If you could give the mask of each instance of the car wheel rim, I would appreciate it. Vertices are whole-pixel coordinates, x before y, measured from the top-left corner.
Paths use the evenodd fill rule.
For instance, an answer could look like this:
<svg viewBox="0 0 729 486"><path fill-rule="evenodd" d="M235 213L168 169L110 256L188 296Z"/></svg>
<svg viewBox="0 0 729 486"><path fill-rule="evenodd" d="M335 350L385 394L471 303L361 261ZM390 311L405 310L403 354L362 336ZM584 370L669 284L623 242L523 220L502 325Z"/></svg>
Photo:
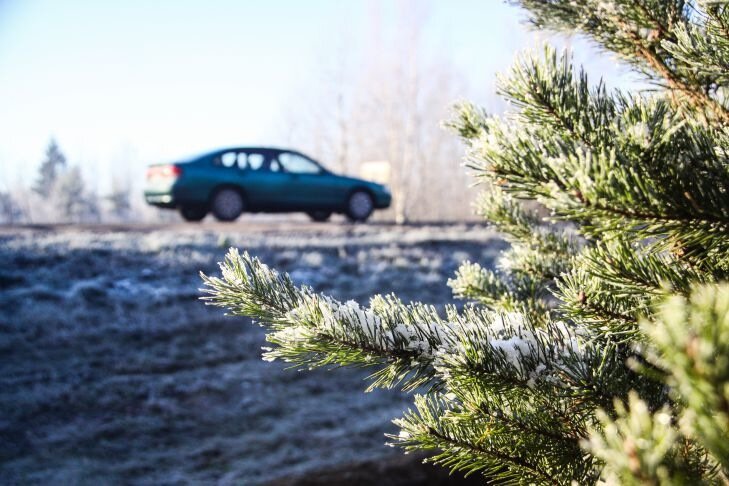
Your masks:
<svg viewBox="0 0 729 486"><path fill-rule="evenodd" d="M223 190L215 197L215 205L216 213L225 218L233 218L239 215L242 211L243 207L242 200L239 194L231 190Z"/></svg>
<svg viewBox="0 0 729 486"><path fill-rule="evenodd" d="M358 218L362 218L367 216L372 211L373 205L370 196L362 192L358 192L353 195L350 199L349 205L350 213L353 217Z"/></svg>

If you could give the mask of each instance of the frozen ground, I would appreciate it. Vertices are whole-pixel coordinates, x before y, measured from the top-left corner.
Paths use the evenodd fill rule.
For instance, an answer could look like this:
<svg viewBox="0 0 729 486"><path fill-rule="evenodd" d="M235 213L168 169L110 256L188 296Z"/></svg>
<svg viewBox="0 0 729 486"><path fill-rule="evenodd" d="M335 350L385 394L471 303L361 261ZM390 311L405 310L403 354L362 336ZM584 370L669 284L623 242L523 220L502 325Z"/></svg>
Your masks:
<svg viewBox="0 0 729 486"><path fill-rule="evenodd" d="M242 318L223 317L223 310L204 306L198 299L199 270L213 274L229 245L246 249L320 291L366 303L373 293L396 292L402 299L444 304L452 299L445 283L462 259L470 259L489 266L505 245L488 230L478 226L425 226L404 228L384 225L236 224L167 227L0 228L0 483L69 484L159 484L184 483L261 484L273 481L294 485L328 470L322 477L372 461L400 461L400 451L384 447L384 433L394 431L390 419L399 416L412 399L398 391L363 392L362 370L299 372L283 370L284 365L259 360L265 332Z"/></svg>

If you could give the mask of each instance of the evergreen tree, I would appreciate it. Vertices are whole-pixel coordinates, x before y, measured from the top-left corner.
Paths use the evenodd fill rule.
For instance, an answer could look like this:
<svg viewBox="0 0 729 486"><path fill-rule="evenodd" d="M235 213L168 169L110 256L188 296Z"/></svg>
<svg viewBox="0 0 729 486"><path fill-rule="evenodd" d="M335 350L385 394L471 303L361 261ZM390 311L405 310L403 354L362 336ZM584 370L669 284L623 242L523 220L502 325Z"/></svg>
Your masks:
<svg viewBox="0 0 729 486"><path fill-rule="evenodd" d="M98 222L100 218L100 214L97 199L94 193L87 192L81 171L78 166L73 166L66 170L62 173L54 184L50 197L59 217L65 221L74 222L84 222L93 221Z"/></svg>
<svg viewBox="0 0 729 486"><path fill-rule="evenodd" d="M66 166L66 159L55 140L51 139L47 149L45 159L40 166L38 176L33 188L34 191L43 197L48 197L60 173Z"/></svg>
<svg viewBox="0 0 729 486"><path fill-rule="evenodd" d="M514 483L683 484L725 483L729 478L729 269L729 3L725 1L639 0L521 0L536 27L583 32L606 50L614 51L658 86L653 92L635 94L608 90L601 81L590 85L584 72L573 67L570 58L547 48L542 56L521 58L499 88L515 110L501 117L490 117L477 107L462 103L450 125L468 144L467 162L486 188L478 210L512 242L496 272L467 262L449 282L456 296L471 301L461 312L451 305L442 316L431 305L403 303L393 296L374 296L368 307L319 295L247 255L231 250L221 265L222 278L204 276L208 302L254 318L270 329L264 360L282 359L303 368L338 365L372 366L371 386L416 390L415 407L395 422L402 431L390 440L407 450L436 450L433 462ZM550 211L546 219L533 209L534 200Z"/></svg>

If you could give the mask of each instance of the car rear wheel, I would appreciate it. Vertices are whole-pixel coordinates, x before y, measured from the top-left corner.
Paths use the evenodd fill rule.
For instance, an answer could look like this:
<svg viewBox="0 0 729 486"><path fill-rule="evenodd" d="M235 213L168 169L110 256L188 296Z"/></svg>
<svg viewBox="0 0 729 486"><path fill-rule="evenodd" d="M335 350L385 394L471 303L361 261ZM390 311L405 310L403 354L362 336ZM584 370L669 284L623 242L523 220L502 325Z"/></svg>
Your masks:
<svg viewBox="0 0 729 486"><path fill-rule="evenodd" d="M374 203L371 195L367 191L359 190L351 194L347 203L347 216L350 221L357 222L362 222L366 221L374 210Z"/></svg>
<svg viewBox="0 0 729 486"><path fill-rule="evenodd" d="M238 218L245 208L245 204L242 195L234 189L230 188L224 188L217 191L211 202L211 210L215 218L220 221L228 222L233 221Z"/></svg>
<svg viewBox="0 0 729 486"><path fill-rule="evenodd" d="M192 222L198 222L202 220L206 216L208 212L206 208L201 206L181 206L179 209L180 214L185 221Z"/></svg>
<svg viewBox="0 0 729 486"><path fill-rule="evenodd" d="M319 222L324 222L328 221L331 216L332 212L328 211L318 210L320 211L312 211L307 213L312 221Z"/></svg>

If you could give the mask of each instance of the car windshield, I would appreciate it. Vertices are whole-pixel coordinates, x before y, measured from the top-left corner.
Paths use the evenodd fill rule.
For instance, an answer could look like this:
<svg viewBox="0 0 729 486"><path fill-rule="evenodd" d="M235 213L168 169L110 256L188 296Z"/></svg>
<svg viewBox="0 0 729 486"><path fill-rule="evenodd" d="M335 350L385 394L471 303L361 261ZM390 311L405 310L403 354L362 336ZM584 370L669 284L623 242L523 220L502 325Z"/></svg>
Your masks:
<svg viewBox="0 0 729 486"><path fill-rule="evenodd" d="M279 154L278 159L286 172L302 174L317 174L323 171L320 166L311 160L299 154L287 152Z"/></svg>

